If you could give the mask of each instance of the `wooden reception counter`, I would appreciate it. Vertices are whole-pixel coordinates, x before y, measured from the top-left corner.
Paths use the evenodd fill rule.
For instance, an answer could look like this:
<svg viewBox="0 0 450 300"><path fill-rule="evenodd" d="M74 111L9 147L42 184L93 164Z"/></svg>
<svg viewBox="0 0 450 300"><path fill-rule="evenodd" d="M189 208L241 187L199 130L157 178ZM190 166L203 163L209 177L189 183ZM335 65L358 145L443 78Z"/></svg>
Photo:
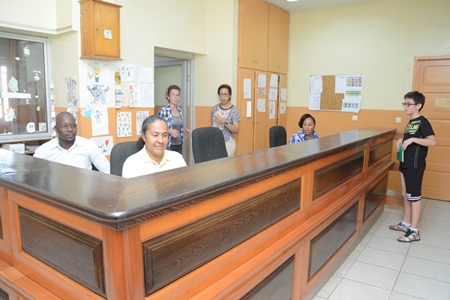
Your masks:
<svg viewBox="0 0 450 300"><path fill-rule="evenodd" d="M387 186L387 174L392 165L392 140L396 129L369 128L355 130L302 143L278 147L131 179L71 167L0 149L0 299L207 299L308 299L328 279L382 212Z"/></svg>

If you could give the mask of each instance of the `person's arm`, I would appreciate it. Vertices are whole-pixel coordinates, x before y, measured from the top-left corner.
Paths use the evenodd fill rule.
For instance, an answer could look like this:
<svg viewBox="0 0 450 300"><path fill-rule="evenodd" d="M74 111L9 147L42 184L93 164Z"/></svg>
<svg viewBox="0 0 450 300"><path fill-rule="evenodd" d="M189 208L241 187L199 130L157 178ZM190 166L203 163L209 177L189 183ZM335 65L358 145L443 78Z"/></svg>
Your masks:
<svg viewBox="0 0 450 300"><path fill-rule="evenodd" d="M437 145L437 141L435 136L434 135L423 138L410 138L404 141L402 144L403 149L406 150L408 146L412 144L413 143L423 146L428 147L434 147Z"/></svg>
<svg viewBox="0 0 450 300"><path fill-rule="evenodd" d="M236 134L239 132L239 127L238 122L233 123L229 123L225 121L224 123L224 127L225 127L233 133ZM225 124L226 123L228 124Z"/></svg>
<svg viewBox="0 0 450 300"><path fill-rule="evenodd" d="M90 158L91 162L100 172L110 174L110 163L108 159L103 155L98 147L94 144L94 148L92 148Z"/></svg>

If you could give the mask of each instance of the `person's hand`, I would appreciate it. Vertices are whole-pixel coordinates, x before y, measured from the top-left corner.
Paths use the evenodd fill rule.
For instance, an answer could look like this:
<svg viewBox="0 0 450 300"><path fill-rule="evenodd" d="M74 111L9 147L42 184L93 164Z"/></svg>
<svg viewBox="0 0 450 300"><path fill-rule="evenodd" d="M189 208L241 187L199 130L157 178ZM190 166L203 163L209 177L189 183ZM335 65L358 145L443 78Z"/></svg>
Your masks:
<svg viewBox="0 0 450 300"><path fill-rule="evenodd" d="M216 115L214 116L216 121L221 124L223 124L226 120L218 115Z"/></svg>
<svg viewBox="0 0 450 300"><path fill-rule="evenodd" d="M412 144L413 143L413 139L415 138L411 138L409 139L408 139L402 143L402 146L403 150L406 150L408 146Z"/></svg>
<svg viewBox="0 0 450 300"><path fill-rule="evenodd" d="M174 138L176 138L180 137L180 133L176 130L174 129L170 129L169 131L170 135Z"/></svg>
<svg viewBox="0 0 450 300"><path fill-rule="evenodd" d="M186 138L188 138L191 134L191 132L189 128L182 128L182 130L184 130L186 134Z"/></svg>
<svg viewBox="0 0 450 300"><path fill-rule="evenodd" d="M400 148L403 142L403 139L401 138L397 140L396 143L396 147L397 151L401 149Z"/></svg>

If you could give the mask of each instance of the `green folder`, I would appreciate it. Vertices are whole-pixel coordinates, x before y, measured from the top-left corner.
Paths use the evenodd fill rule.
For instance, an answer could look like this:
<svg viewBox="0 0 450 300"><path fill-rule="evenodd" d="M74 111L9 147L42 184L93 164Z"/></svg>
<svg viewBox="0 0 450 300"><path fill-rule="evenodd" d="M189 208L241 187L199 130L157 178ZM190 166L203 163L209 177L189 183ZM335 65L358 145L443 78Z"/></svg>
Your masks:
<svg viewBox="0 0 450 300"><path fill-rule="evenodd" d="M399 162L404 162L404 151L402 147L400 147L400 148L397 152L397 160L401 161Z"/></svg>

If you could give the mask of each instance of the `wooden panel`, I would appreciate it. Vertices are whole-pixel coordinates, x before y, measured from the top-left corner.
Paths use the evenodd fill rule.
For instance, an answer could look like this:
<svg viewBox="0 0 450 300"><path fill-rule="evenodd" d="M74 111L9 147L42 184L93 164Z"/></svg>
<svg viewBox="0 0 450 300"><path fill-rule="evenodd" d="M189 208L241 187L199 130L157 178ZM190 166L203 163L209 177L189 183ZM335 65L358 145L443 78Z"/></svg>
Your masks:
<svg viewBox="0 0 450 300"><path fill-rule="evenodd" d="M326 193L357 174L362 172L364 155L362 151L345 159L337 162L315 171L314 177L313 200L317 198Z"/></svg>
<svg viewBox="0 0 450 300"><path fill-rule="evenodd" d="M367 192L365 196L364 207L364 215L363 219L366 220L367 218L386 196L387 186L387 175L386 175L372 188Z"/></svg>
<svg viewBox="0 0 450 300"><path fill-rule="evenodd" d="M310 247L310 257L308 271L308 280L324 265L356 230L358 211L358 201L352 207L345 212L334 222L311 240Z"/></svg>
<svg viewBox="0 0 450 300"><path fill-rule="evenodd" d="M300 209L300 196L301 184L300 180L295 180L269 192L267 192L198 221L143 243L144 251L144 261L146 289L147 295L225 252L296 211Z"/></svg>
<svg viewBox="0 0 450 300"><path fill-rule="evenodd" d="M287 74L288 68L289 21L289 13L286 11L273 5L269 5L269 15L268 38L268 65L267 67L268 71L285 74Z"/></svg>
<svg viewBox="0 0 450 300"><path fill-rule="evenodd" d="M7 292L0 288L0 300L8 300L9 298L9 296Z"/></svg>
<svg viewBox="0 0 450 300"><path fill-rule="evenodd" d="M261 299L291 299L293 292L294 269L295 263L295 255L288 259L288 260L272 273L267 277L258 285L243 297L240 299L245 300L250 299L254 300Z"/></svg>
<svg viewBox="0 0 450 300"><path fill-rule="evenodd" d="M34 257L62 273L68 277L101 296L105 296L105 291L103 263L103 250L101 241L61 224L23 208L19 208L20 224L20 229L22 240L22 246L24 251Z"/></svg>
<svg viewBox="0 0 450 300"><path fill-rule="evenodd" d="M376 145L370 148L369 161L369 166L373 165L376 162L390 154L392 150L392 140L390 139L382 143Z"/></svg>
<svg viewBox="0 0 450 300"><path fill-rule="evenodd" d="M448 129L450 126L450 56L436 57L416 57L415 61L413 89L422 92L426 98L425 104L421 112L432 124L437 140L437 146L429 149L427 159L427 167L424 176L422 187L422 196L435 199L450 201L450 169L450 161L448 158L450 154L450 132Z"/></svg>

